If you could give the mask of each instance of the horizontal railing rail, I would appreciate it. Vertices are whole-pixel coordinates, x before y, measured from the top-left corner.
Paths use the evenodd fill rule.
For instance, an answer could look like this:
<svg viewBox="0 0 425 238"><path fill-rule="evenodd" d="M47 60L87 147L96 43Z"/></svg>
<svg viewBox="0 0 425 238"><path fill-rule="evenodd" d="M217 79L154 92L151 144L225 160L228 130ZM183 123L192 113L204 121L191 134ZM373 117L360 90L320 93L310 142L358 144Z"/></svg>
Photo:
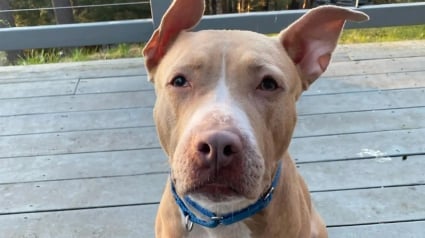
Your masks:
<svg viewBox="0 0 425 238"><path fill-rule="evenodd" d="M57 25L22 27L4 28L0 29L0 51L12 50L44 48L69 47L128 43L135 43L146 42L155 29L159 24L161 17L171 1L169 0L151 0L152 14L152 19L130 20ZM292 10L288 11L283 11L261 12L237 14L229 14L205 16L195 30L208 29L236 29L256 31L262 33L276 33L304 14L308 10ZM394 4L374 5L359 6L358 10L365 12L371 17L370 21L361 24L351 23L347 24L346 28L362 28L396 26L425 24L425 2L417 3Z"/></svg>

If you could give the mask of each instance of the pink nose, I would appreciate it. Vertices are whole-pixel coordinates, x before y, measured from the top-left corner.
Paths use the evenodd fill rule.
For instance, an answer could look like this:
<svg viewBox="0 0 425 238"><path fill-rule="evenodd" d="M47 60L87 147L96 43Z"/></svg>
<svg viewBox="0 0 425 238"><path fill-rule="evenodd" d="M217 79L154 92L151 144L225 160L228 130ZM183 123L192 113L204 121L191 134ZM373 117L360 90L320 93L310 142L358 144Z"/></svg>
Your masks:
<svg viewBox="0 0 425 238"><path fill-rule="evenodd" d="M207 131L201 133L197 135L197 139L194 143L198 152L200 162L204 165L210 167L214 167L217 169L228 166L234 160L239 157L242 149L242 144L241 140L239 136L231 132L225 131Z"/></svg>

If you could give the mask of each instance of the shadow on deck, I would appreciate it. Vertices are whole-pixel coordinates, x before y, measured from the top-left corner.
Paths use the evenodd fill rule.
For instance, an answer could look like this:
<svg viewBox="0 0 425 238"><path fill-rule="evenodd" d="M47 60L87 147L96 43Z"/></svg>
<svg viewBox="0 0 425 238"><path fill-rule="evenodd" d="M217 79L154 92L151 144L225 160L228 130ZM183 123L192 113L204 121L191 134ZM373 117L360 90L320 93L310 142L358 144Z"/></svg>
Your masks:
<svg viewBox="0 0 425 238"><path fill-rule="evenodd" d="M106 61L0 68L0 235L5 238L38 237L112 237L152 237L155 213L167 175L168 167L156 137L151 114L155 97L151 85L147 82L142 60L138 58ZM290 150L308 184L317 207L328 225L331 238L423 237L425 229L425 40L394 43L347 45L340 46L328 71L301 99L298 106L299 121Z"/></svg>

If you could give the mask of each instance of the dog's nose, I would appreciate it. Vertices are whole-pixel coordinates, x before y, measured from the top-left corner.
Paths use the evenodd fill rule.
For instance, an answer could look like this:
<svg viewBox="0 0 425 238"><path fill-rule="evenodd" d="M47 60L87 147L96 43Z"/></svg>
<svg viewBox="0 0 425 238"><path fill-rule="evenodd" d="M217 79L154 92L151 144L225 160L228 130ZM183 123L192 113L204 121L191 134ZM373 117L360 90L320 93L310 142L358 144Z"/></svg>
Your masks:
<svg viewBox="0 0 425 238"><path fill-rule="evenodd" d="M198 137L197 143L195 143L199 158L204 165L211 166L216 166L216 170L217 169L224 167L230 164L234 159L238 157L242 149L242 143L240 137L234 133L226 131L209 131L198 134L197 139Z"/></svg>

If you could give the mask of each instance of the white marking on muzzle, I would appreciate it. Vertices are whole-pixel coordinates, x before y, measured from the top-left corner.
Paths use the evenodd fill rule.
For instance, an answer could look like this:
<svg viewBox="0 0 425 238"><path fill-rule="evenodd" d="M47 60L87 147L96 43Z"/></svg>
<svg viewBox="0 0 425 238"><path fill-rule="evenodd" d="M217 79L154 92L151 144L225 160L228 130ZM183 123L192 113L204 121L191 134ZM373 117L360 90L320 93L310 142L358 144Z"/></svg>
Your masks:
<svg viewBox="0 0 425 238"><path fill-rule="evenodd" d="M239 103L232 97L228 86L226 83L226 67L225 56L222 57L221 73L216 86L209 94L208 98L201 103L191 118L188 124L189 126L186 131L186 134L181 137L186 141L194 130L199 130L198 125L202 123L207 119L213 118L215 122L226 126L226 124L237 129L244 138L248 146L252 147L251 150L259 152L258 145L248 116ZM212 204L209 200L202 196L194 196L192 198L208 209L222 213L226 213L238 210L252 203L255 200L235 199L235 200Z"/></svg>
<svg viewBox="0 0 425 238"><path fill-rule="evenodd" d="M222 124L233 122L233 126L237 127L243 135L247 136L247 139L250 145L256 147L253 149L258 150L258 145L255 137L253 133L253 130L246 112L242 109L241 105L232 97L228 86L226 83L226 62L225 55L223 52L221 67L221 73L217 82L215 89L210 93L210 97L202 103L191 118L189 125L194 128L207 118L213 118L215 122ZM187 131L191 131L193 129L189 127Z"/></svg>

